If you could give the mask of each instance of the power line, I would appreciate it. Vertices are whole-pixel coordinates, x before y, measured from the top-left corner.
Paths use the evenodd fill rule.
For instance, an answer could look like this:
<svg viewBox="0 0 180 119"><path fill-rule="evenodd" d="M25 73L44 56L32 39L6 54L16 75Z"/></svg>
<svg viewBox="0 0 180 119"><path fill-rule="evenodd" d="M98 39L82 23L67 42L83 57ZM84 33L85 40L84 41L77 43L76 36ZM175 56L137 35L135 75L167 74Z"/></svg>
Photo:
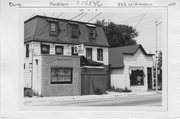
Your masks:
<svg viewBox="0 0 180 119"><path fill-rule="evenodd" d="M147 14L146 12L143 16L138 22L135 26L136 27L143 19Z"/></svg>
<svg viewBox="0 0 180 119"><path fill-rule="evenodd" d="M101 12L99 13L91 19L87 22L89 22L96 18L97 17L103 13Z"/></svg>
<svg viewBox="0 0 180 119"><path fill-rule="evenodd" d="M79 19L76 20L78 20L82 19L87 13L86 11L86 13L82 15Z"/></svg>
<svg viewBox="0 0 180 119"><path fill-rule="evenodd" d="M83 12L79 14L72 18L71 19L71 20L76 18L85 13Z"/></svg>
<svg viewBox="0 0 180 119"><path fill-rule="evenodd" d="M141 14L139 15L137 15L129 18L125 20L119 22L126 22L132 20L130 19L134 20L134 18L136 18L137 16L137 18L143 15Z"/></svg>
<svg viewBox="0 0 180 119"><path fill-rule="evenodd" d="M63 12L56 17L58 18L64 14L64 12Z"/></svg>

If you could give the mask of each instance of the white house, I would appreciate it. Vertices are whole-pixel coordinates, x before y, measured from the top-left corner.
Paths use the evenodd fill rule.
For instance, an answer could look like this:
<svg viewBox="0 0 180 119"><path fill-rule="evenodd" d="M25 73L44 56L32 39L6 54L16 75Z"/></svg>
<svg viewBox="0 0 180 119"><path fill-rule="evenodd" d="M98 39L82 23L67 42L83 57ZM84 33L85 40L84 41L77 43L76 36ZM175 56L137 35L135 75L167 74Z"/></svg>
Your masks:
<svg viewBox="0 0 180 119"><path fill-rule="evenodd" d="M143 47L140 45L129 45L131 46L117 47L113 48L109 48L109 53L110 73L110 79L111 87L124 89L127 88L131 90L132 91L146 91L152 89L153 89L153 55L151 54L147 54Z"/></svg>
<svg viewBox="0 0 180 119"><path fill-rule="evenodd" d="M87 65L94 66L103 65L105 71L109 64L108 59L108 49L109 45L103 30L101 26L95 24L77 21L68 20L37 15L29 19L24 22L24 52L25 50L24 59L24 88L30 88L34 91L44 96L69 95L81 95L81 85L83 85L81 79L82 62L84 62L83 65ZM79 52L77 52L77 47L81 47ZM84 56L84 58L80 57ZM80 60L83 59L83 61Z"/></svg>

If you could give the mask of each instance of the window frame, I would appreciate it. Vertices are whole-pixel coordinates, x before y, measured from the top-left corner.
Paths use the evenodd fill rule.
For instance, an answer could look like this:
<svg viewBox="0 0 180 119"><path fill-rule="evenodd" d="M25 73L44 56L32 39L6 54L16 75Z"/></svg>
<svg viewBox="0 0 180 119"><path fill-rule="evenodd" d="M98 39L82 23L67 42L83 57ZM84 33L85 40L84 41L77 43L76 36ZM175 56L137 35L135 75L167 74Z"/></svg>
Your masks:
<svg viewBox="0 0 180 119"><path fill-rule="evenodd" d="M92 59L92 48L86 48L86 58L89 59L93 60ZM91 51L90 55L91 54L90 58L88 58L87 54L88 55L87 51L88 53L88 49L90 51Z"/></svg>
<svg viewBox="0 0 180 119"><path fill-rule="evenodd" d="M49 34L52 36L58 36L59 30L58 26L58 22L51 22L53 21L49 22ZM55 28L52 30L52 26L53 24Z"/></svg>
<svg viewBox="0 0 180 119"><path fill-rule="evenodd" d="M73 84L73 68L71 67L51 67L51 73L50 71L51 75L50 73L51 78L50 83L53 84ZM58 76L63 76L67 76L67 75L52 75L52 70L54 69L70 69L71 73L70 71L70 81L64 81L54 82L52 80L52 76L57 76L57 77L58 78ZM59 80L57 79L57 81Z"/></svg>
<svg viewBox="0 0 180 119"><path fill-rule="evenodd" d="M89 38L91 39L95 39L96 37L96 28L95 27L91 27L89 26L88 30L89 28ZM91 33L95 34L92 36Z"/></svg>
<svg viewBox="0 0 180 119"><path fill-rule="evenodd" d="M56 45L55 48L55 54L60 55L64 55L64 46L62 46ZM57 52L57 48L62 48L62 54Z"/></svg>
<svg viewBox="0 0 180 119"><path fill-rule="evenodd" d="M41 44L41 54L50 54L50 45L46 44ZM43 53L43 47L46 46L48 50L47 53Z"/></svg>
<svg viewBox="0 0 180 119"><path fill-rule="evenodd" d="M97 60L99 61L103 61L103 49L101 48L97 48Z"/></svg>
<svg viewBox="0 0 180 119"><path fill-rule="evenodd" d="M141 77L140 75L136 76L135 75L135 73L134 75L135 77L133 77L132 72L133 74L133 69L131 72L130 79L130 86L144 86L145 84L144 71L145 70L140 69L142 70L139 69L135 70L134 71L135 72L136 71L137 72L139 70L140 73L142 71ZM139 76L142 78L138 81L137 77ZM136 79L131 79L134 78L135 78Z"/></svg>
<svg viewBox="0 0 180 119"><path fill-rule="evenodd" d="M26 44L26 58L29 58L29 44Z"/></svg>
<svg viewBox="0 0 180 119"><path fill-rule="evenodd" d="M70 24L71 28L71 38L79 38L79 25L77 24Z"/></svg>

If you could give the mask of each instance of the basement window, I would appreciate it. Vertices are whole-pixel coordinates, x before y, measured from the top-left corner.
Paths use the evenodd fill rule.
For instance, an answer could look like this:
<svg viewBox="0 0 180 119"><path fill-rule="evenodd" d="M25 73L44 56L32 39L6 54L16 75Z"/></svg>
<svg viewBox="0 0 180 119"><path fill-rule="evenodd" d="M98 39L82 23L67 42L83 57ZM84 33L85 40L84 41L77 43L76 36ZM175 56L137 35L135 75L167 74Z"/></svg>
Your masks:
<svg viewBox="0 0 180 119"><path fill-rule="evenodd" d="M51 84L72 84L72 80L73 72L72 74L73 69L71 68L51 68Z"/></svg>

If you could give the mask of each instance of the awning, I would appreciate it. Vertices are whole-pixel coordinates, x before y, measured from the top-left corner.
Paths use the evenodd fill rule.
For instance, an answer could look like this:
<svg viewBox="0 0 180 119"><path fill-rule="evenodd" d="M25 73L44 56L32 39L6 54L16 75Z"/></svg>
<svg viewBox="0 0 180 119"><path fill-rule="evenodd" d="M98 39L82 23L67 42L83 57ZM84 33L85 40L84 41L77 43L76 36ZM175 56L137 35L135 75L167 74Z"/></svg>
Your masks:
<svg viewBox="0 0 180 119"><path fill-rule="evenodd" d="M83 56L80 56L80 62L81 66L103 66L105 64L97 62L96 62L92 60L88 59Z"/></svg>

